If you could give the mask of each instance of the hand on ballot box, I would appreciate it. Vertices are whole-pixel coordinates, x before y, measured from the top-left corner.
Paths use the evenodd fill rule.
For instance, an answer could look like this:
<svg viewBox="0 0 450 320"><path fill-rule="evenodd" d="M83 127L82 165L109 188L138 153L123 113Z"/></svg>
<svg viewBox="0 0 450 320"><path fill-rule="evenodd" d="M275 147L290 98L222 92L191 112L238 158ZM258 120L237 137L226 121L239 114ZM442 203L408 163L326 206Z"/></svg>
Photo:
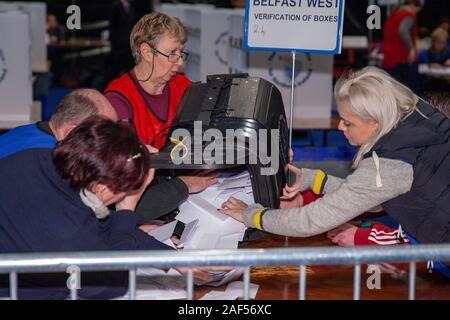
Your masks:
<svg viewBox="0 0 450 320"><path fill-rule="evenodd" d="M248 206L246 203L233 197L230 197L227 201L222 204L221 208L217 210L231 217L240 222L243 222L243 216L245 211Z"/></svg>
<svg viewBox="0 0 450 320"><path fill-rule="evenodd" d="M291 200L295 198L300 192L300 187L301 169L298 168L291 164L288 164L286 167L288 173L296 175L295 176L295 181L293 185L290 187L287 183L283 189L283 195L280 200Z"/></svg>
<svg viewBox="0 0 450 320"><path fill-rule="evenodd" d="M186 185L190 193L196 193L200 192L204 190L208 187L212 185L217 183L220 173L221 172L217 171L204 170L196 172L191 175L187 176L178 176L178 178L182 180Z"/></svg>

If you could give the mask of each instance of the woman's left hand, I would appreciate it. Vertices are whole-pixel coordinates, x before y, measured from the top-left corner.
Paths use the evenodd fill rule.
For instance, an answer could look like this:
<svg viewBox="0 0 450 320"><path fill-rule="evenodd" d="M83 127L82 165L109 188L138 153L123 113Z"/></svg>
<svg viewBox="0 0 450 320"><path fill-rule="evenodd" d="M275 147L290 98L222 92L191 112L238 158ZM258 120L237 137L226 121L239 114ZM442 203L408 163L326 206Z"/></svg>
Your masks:
<svg viewBox="0 0 450 320"><path fill-rule="evenodd" d="M245 211L248 206L246 203L233 197L230 197L227 201L222 204L221 208L217 209L221 212L230 216L236 220L242 222L243 222L243 216Z"/></svg>

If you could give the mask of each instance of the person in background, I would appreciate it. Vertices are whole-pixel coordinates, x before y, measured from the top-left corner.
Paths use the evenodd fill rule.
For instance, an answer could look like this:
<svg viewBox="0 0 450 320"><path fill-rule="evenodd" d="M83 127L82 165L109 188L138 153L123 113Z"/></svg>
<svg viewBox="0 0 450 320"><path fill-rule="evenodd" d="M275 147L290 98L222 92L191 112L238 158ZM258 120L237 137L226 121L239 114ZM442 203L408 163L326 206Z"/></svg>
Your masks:
<svg viewBox="0 0 450 320"><path fill-rule="evenodd" d="M59 43L64 39L65 31L64 27L60 25L55 14L50 13L47 16L46 42L47 46L47 54L49 63L49 67L51 72L52 78L52 82L53 86L58 86L61 80L61 72L63 65L62 54L59 47Z"/></svg>
<svg viewBox="0 0 450 320"><path fill-rule="evenodd" d="M432 42L431 48L427 50L420 53L419 57L420 63L429 64L433 68L441 68L445 66L450 66L450 53L448 49L447 44L449 38L449 34L441 28L436 28L433 32L431 36Z"/></svg>
<svg viewBox="0 0 450 320"><path fill-rule="evenodd" d="M402 6L393 12L391 16L385 22L383 30L383 48L384 52L383 67L392 76L399 81L405 84L416 93L420 88L420 80L417 68L417 60L416 43L419 31L417 20L417 14L422 10L422 4L420 0L404 0Z"/></svg>
<svg viewBox="0 0 450 320"><path fill-rule="evenodd" d="M430 49L421 52L419 57L420 59L420 63L427 64L433 69L441 69L450 67L450 52L447 46L449 34L441 28L436 28L431 35L432 39L432 45ZM427 76L424 82L424 91L450 91L450 77L445 78L443 77Z"/></svg>
<svg viewBox="0 0 450 320"><path fill-rule="evenodd" d="M445 92L439 91L437 92L426 92L422 94L422 98L430 104L449 118L450 118L450 92Z"/></svg>
<svg viewBox="0 0 450 320"><path fill-rule="evenodd" d="M450 231L447 227L450 222L450 213L447 209L450 204L450 119L422 100L409 89L380 69L373 67L367 67L338 80L335 87L335 95L341 120L339 127L351 144L360 147L353 163L354 172L344 179L331 176L320 170L299 169L289 165L289 169L297 174L296 185L297 192L309 189L324 196L307 205L298 208L278 209L265 208L258 204L248 205L232 197L222 205L221 211L244 223L249 227L254 227L269 232L287 236L308 237L326 232L340 226L364 213L381 207L399 226L397 230L385 235L385 244L410 243L450 243ZM434 263L435 268L450 277L449 265ZM352 235L356 241L355 229ZM288 196L296 196L295 191ZM375 238L381 238L371 234Z"/></svg>
<svg viewBox="0 0 450 320"><path fill-rule="evenodd" d="M30 148L53 148L58 141L64 139L69 133L74 128L90 116L99 115L109 118L115 121L118 120L115 110L104 96L96 90L83 88L74 90L63 98L49 120L17 127L0 136L0 158L4 157L22 150Z"/></svg>

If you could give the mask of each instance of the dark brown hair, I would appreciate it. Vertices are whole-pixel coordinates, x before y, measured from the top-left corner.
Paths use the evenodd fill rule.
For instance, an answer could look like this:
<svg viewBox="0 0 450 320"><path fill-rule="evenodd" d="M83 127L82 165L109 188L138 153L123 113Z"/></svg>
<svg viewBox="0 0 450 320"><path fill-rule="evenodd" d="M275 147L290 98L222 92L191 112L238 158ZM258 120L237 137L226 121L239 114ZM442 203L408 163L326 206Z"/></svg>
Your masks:
<svg viewBox="0 0 450 320"><path fill-rule="evenodd" d="M450 118L450 93L445 91L439 92L441 91L437 92L425 92L421 97L427 102L449 118Z"/></svg>
<svg viewBox="0 0 450 320"><path fill-rule="evenodd" d="M137 190L144 182L150 166L149 153L146 147L137 137L131 123L125 122L117 122L98 116L94 116L87 119L70 132L68 136L57 144L53 152L53 162L62 177L68 179L72 187L76 189L89 189L94 182L105 184L113 193Z"/></svg>

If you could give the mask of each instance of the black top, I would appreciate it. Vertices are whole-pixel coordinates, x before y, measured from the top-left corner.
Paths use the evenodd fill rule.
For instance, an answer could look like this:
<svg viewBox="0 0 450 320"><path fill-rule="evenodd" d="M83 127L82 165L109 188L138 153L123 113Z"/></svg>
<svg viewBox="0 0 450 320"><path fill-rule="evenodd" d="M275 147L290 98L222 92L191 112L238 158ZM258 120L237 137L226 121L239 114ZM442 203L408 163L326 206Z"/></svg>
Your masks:
<svg viewBox="0 0 450 320"><path fill-rule="evenodd" d="M381 157L399 160L412 164L414 172L414 179L410 191L386 202L382 206L386 212L402 225L405 231L420 243L450 243L450 237L450 188L450 120L446 116L425 103L420 102L417 106L421 113L416 111L408 117L400 122L398 126L380 139L372 149ZM371 152L367 152L366 156L370 156Z"/></svg>
<svg viewBox="0 0 450 320"><path fill-rule="evenodd" d="M71 188L67 180L62 179L53 164L50 149L28 149L0 160L0 253L44 252L91 251L118 250L167 250L172 249L137 228L137 219L135 214L129 210L111 212L110 216L102 220L98 220L90 208L83 204L78 191ZM85 298L106 299L126 293L127 279L127 272L104 272L98 273L82 274L81 289L78 296ZM67 274L53 275L41 275L19 277L19 298L62 299L68 297L69 291L66 287ZM8 294L8 290L3 290L3 294ZM4 283L1 287L6 289Z"/></svg>

